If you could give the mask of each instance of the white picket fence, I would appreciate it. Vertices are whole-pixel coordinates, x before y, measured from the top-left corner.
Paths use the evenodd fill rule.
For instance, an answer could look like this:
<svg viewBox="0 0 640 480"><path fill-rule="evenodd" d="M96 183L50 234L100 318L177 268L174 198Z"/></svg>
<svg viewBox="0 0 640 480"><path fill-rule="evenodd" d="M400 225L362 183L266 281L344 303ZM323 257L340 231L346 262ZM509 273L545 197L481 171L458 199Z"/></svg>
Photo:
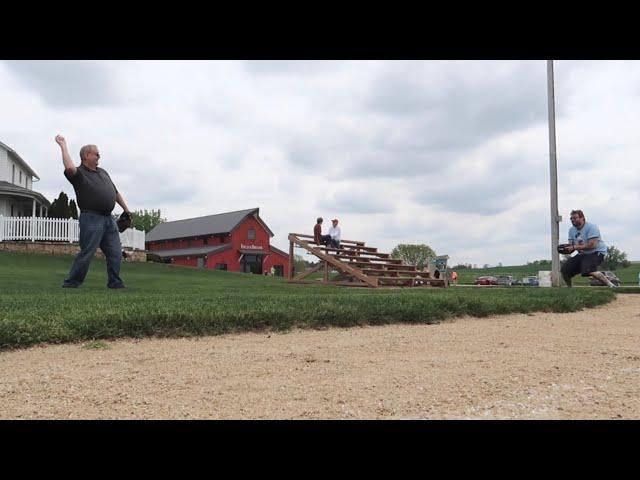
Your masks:
<svg viewBox="0 0 640 480"><path fill-rule="evenodd" d="M32 217L4 217L0 215L0 242L5 241L62 241L76 244L79 240L79 221L71 218L67 219ZM134 229L128 229L120 234L121 243L123 247L132 248L138 250L145 250L145 232Z"/></svg>

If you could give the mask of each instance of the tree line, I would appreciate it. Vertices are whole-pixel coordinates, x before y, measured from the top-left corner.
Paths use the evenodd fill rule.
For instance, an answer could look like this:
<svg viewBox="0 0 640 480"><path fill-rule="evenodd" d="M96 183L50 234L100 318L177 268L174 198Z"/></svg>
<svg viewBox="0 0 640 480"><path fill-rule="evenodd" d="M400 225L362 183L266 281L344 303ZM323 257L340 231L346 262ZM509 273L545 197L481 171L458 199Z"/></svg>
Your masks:
<svg viewBox="0 0 640 480"><path fill-rule="evenodd" d="M79 215L77 206L74 199L70 199L64 192L60 192L59 196L52 202L47 214L49 218L69 218L78 219ZM141 209L132 211L133 217L132 224L133 228L147 232L151 230L160 223L167 222L166 218L162 217L160 209L154 210ZM118 214L113 216L118 219Z"/></svg>

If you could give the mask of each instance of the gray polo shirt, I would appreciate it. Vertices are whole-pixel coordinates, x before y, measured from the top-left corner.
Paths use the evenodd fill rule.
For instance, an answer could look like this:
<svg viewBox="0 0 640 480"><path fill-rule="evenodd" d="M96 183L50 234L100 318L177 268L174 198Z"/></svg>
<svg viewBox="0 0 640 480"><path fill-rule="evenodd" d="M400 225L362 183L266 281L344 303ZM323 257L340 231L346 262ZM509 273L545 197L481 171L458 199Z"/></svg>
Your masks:
<svg viewBox="0 0 640 480"><path fill-rule="evenodd" d="M109 175L105 170L98 167L95 172L82 165L77 167L75 175L68 175L66 169L64 173L66 177L73 186L76 194L77 204L81 211L87 210L100 213L107 215L111 213L115 206L116 196L118 192Z"/></svg>

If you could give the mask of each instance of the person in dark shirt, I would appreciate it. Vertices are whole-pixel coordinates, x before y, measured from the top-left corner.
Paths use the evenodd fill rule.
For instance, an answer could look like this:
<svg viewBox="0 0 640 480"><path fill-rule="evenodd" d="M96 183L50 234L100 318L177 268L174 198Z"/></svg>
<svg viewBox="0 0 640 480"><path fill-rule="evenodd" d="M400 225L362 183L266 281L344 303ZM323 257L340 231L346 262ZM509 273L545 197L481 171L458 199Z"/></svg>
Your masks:
<svg viewBox="0 0 640 480"><path fill-rule="evenodd" d="M314 227L314 242L319 245L328 245L331 239L331 235L322 235L322 228L323 218L318 216L316 225Z"/></svg>
<svg viewBox="0 0 640 480"><path fill-rule="evenodd" d="M55 139L61 149L65 176L74 187L77 203L80 210L79 222L80 232L79 237L80 251L75 258L68 276L63 283L63 288L76 288L83 283L96 250L99 246L106 257L108 280L107 287L115 289L126 288L119 275L122 258L122 250L118 228L115 220L111 214L116 202L130 215L129 209L124 199L113 183L108 173L98 166L100 155L96 145L84 145L80 151L81 164L76 167L71 159L64 136L57 135Z"/></svg>

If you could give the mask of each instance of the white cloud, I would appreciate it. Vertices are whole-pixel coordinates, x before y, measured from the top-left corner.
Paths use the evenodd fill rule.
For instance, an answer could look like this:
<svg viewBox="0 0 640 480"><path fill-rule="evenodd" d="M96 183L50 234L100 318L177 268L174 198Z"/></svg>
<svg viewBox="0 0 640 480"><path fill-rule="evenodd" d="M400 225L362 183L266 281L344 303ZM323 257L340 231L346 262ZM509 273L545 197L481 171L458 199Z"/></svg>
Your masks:
<svg viewBox="0 0 640 480"><path fill-rule="evenodd" d="M45 104L57 109L64 109L83 108L89 105L110 105L118 103L118 93L111 82L110 71L102 64L98 62L76 61L7 61L5 65L10 70L18 77L20 83L37 94Z"/></svg>
<svg viewBox="0 0 640 480"><path fill-rule="evenodd" d="M33 186L52 200L60 191L73 192L63 176L59 150L52 138L59 132L68 138L74 157L85 142L98 144L103 164L133 208L160 209L169 220L256 207L275 234L274 245L287 251L287 232L310 232L317 216L340 218L345 238L364 240L389 252L397 243L428 243L439 253L449 253L453 262L517 264L550 256L549 179L546 71L545 61L277 61L135 61L51 62L0 62L0 140L15 149L42 178ZM566 236L569 210L580 207L601 228L604 238L636 259L639 230L626 211L638 202L640 140L635 131L640 119L640 62L579 62L559 61L555 63L560 214L564 216L560 239Z"/></svg>

